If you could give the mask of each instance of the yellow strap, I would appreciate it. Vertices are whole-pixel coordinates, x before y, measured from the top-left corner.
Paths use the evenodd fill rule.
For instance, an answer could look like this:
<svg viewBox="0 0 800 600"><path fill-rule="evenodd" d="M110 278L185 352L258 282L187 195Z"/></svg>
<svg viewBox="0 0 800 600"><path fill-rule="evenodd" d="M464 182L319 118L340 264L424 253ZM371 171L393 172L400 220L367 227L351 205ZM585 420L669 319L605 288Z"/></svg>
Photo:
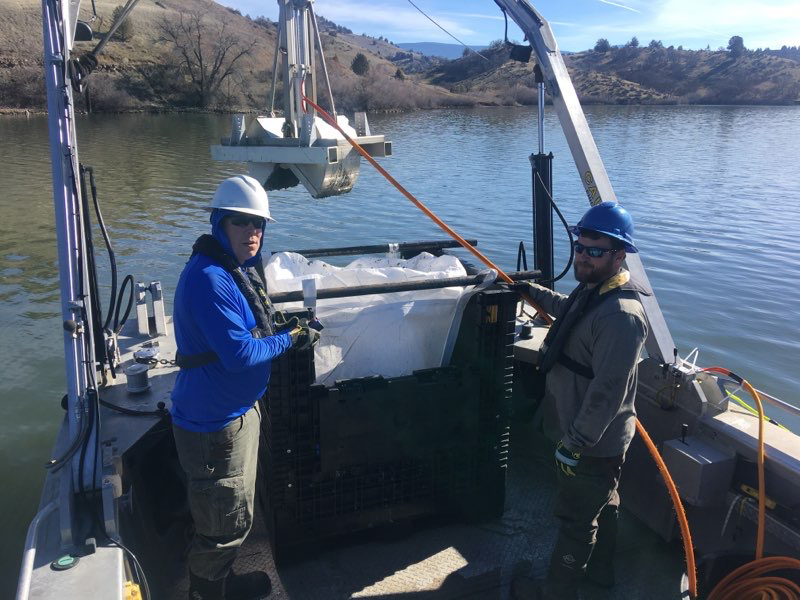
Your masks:
<svg viewBox="0 0 800 600"><path fill-rule="evenodd" d="M600 289L598 295L602 295L629 282L630 278L630 273L626 270L622 270L616 275L606 280Z"/></svg>
<svg viewBox="0 0 800 600"><path fill-rule="evenodd" d="M125 600L140 600L142 598L139 585L131 581L126 581L124 585L123 591Z"/></svg>

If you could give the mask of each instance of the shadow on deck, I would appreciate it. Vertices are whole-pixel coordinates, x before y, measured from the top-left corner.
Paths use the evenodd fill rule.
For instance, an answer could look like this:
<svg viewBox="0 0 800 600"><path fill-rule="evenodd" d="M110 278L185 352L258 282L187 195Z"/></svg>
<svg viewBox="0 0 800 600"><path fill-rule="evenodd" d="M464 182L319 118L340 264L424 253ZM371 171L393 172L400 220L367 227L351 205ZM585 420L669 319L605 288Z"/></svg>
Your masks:
<svg viewBox="0 0 800 600"><path fill-rule="evenodd" d="M555 477L549 466L550 451L529 424L515 424L512 429L512 449L507 480L506 510L501 518L477 523L449 523L442 519L382 528L344 541L335 547L324 547L306 559L279 567L274 565L263 518L257 514L256 525L242 548L235 567L237 571L265 569L273 581L273 599L332 600L355 598L378 598L385 600L503 599L508 597L512 571L521 560L541 564L547 560L556 531L552 510ZM582 596L588 600L625 599L669 600L680 598L680 579L684 564L679 546L667 544L623 510L620 523L616 567L617 586L610 591L585 585ZM159 556L144 560L155 600L187 598L188 582L184 574L185 564L179 559L186 540L180 535L168 535L160 546ZM174 530L184 530L176 524Z"/></svg>

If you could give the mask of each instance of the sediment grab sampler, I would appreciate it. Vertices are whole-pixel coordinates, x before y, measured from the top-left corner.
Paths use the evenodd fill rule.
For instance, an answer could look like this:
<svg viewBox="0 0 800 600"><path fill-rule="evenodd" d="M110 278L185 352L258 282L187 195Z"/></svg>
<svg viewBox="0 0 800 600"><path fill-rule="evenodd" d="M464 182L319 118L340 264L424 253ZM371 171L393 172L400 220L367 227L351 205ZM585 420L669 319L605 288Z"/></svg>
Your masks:
<svg viewBox="0 0 800 600"><path fill-rule="evenodd" d="M392 144L381 135L372 135L365 112L357 112L352 126L345 115L337 115L312 2L307 0L279 0L280 16L276 43L269 115L257 116L248 123L244 114L233 116L231 135L210 149L214 160L246 162L251 175L260 181L267 190L285 189L302 184L315 199L350 192L357 181L360 165L360 157L340 131L318 116L307 100L317 103L317 51L331 111L339 126L373 157L392 156ZM279 56L282 63L283 117L275 117L275 99Z"/></svg>

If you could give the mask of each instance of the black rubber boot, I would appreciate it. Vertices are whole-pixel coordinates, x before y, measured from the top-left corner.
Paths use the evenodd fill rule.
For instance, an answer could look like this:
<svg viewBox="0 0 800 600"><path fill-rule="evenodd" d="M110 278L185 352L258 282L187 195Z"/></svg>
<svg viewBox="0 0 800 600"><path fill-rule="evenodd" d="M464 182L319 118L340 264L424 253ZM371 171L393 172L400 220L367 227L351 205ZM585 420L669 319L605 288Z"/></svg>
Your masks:
<svg viewBox="0 0 800 600"><path fill-rule="evenodd" d="M547 571L547 567L544 561L538 559L534 561L521 561L514 565L512 572L512 579L510 591L510 598L513 600L543 600L546 598L545 593L545 578Z"/></svg>
<svg viewBox="0 0 800 600"><path fill-rule="evenodd" d="M225 579L213 580L209 580L203 579L195 575L190 570L189 575L190 577L189 600L224 600Z"/></svg>
<svg viewBox="0 0 800 600"><path fill-rule="evenodd" d="M271 592L271 582L269 577L264 571L255 571L246 573L238 574L231 571L225 580L225 600L260 600L268 597Z"/></svg>

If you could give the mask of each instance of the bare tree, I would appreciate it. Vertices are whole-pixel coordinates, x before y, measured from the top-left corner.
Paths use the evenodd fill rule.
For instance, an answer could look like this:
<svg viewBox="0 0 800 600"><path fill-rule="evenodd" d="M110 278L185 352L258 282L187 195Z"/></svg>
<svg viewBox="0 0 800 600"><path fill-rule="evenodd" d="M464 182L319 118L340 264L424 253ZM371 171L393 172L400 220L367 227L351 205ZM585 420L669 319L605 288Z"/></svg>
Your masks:
<svg viewBox="0 0 800 600"><path fill-rule="evenodd" d="M223 83L237 72L237 63L244 57L249 55L256 44L255 40L246 45L237 35L226 30L226 23L222 21L210 26L200 14L179 12L177 19L165 19L159 25L162 40L173 45L177 53L177 60L182 70L189 81L199 106L205 108L211 104Z"/></svg>

